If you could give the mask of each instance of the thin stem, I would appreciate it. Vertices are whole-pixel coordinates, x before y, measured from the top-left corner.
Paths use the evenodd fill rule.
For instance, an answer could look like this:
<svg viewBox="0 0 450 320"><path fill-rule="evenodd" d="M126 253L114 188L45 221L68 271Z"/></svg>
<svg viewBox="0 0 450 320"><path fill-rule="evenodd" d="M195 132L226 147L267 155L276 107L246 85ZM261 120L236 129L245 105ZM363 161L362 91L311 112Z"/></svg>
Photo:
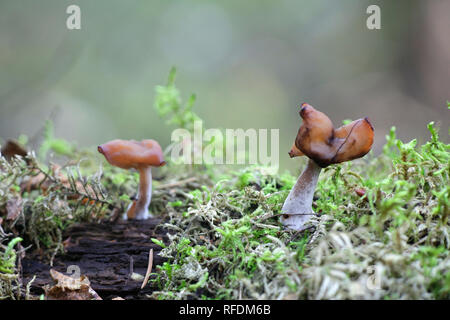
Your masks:
<svg viewBox="0 0 450 320"><path fill-rule="evenodd" d="M192 177L183 180L177 181L179 182L170 183L162 185L156 186L156 189L165 189L177 187L188 183L193 182L197 180L197 177Z"/></svg>
<svg viewBox="0 0 450 320"><path fill-rule="evenodd" d="M151 167L141 167L139 169L140 179L138 195L138 199L136 200L135 215L135 219L146 219L151 216L148 212L148 206L150 205L152 194L152 178Z"/></svg>
<svg viewBox="0 0 450 320"><path fill-rule="evenodd" d="M92 197L89 193L83 193L79 191L76 187L77 186L69 188L61 184L57 187L69 195L77 195L81 197L85 198L89 200L89 202L92 201L101 203L103 205L107 205L113 208L115 208L119 209L119 207L118 206L113 204L108 201L100 199L96 193L96 197ZM40 173L44 174L44 178L40 181L38 187L37 185L37 189L41 189L42 184L48 179L49 180L54 184L58 184L59 182L56 178L52 176L39 167L38 166L34 166L30 168L30 173L34 170L38 170L36 171L40 172L35 175L32 175L33 177L38 175ZM69 183L71 182L70 177L68 176Z"/></svg>
<svg viewBox="0 0 450 320"><path fill-rule="evenodd" d="M281 219L282 224L294 230L301 230L303 226L311 217L314 213L312 209L312 204L314 193L320 173L322 168L316 164L313 160L309 159L307 166L290 192L282 208L281 212L283 215Z"/></svg>

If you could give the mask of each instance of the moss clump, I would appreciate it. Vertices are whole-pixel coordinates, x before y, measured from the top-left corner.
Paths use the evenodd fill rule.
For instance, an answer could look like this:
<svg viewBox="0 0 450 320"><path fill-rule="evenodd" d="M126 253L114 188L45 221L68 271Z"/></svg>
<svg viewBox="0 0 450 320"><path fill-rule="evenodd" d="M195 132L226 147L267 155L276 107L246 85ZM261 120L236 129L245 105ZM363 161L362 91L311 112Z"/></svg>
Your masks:
<svg viewBox="0 0 450 320"><path fill-rule="evenodd" d="M321 176L315 196L314 209L319 214L311 219L308 229L300 234L282 229L277 219L283 202L295 179L288 174L272 175L260 167L245 168L240 171L216 174L225 178L211 188L197 189L190 193L195 197L187 199L182 210L173 205L169 213L169 221L163 226L173 231L168 244L163 244L162 255L170 259L163 265L158 267L156 282L160 289L152 294L151 298L164 299L386 299L450 299L449 220L449 174L450 146L440 141L435 127L430 123L431 140L418 148L415 140L405 143L397 139L394 127L388 136L384 152L379 157L328 167Z"/></svg>
<svg viewBox="0 0 450 320"><path fill-rule="evenodd" d="M282 205L296 179L288 173L276 174L264 167L252 166L238 170L224 166L182 165L168 160L168 165L155 172L151 212L165 219L161 226L170 230L169 243L151 239L163 247L161 254L169 260L156 268L153 283L159 288L150 297L159 299L450 299L450 245L449 204L450 146L440 140L436 129L431 122L428 127L432 139L419 147L415 140L405 143L397 139L394 128L389 132L383 154L325 168L319 180L313 205L316 214L302 233L284 230L278 221ZM81 150L53 136L51 124L47 123L39 161L30 152L26 157L0 158L0 245L0 298L16 298L27 294L21 287L15 262L21 255L14 256L17 236L23 238L23 245L37 249L51 262L56 254L63 251L62 231L74 222L113 220L123 212L131 200L138 185L138 176L110 166L99 170L99 159L93 150ZM174 81L174 70L166 87L158 87L155 108L173 124L191 130L190 123L198 117L192 112L194 98L183 108ZM45 162L50 151L61 157L66 163L56 166Z"/></svg>
<svg viewBox="0 0 450 320"><path fill-rule="evenodd" d="M57 253L62 251L62 232L69 225L75 222L86 221L95 221L104 218L110 208L115 206L110 203L100 182L101 171L93 175L85 177L81 172L80 163L68 164L63 167L56 165L45 166L38 162L33 153L29 153L26 157L16 157L7 161L4 157L0 157L0 217L2 217L4 229L14 235L23 237L27 245L32 243L38 251L42 249L42 254L49 259L50 264Z"/></svg>

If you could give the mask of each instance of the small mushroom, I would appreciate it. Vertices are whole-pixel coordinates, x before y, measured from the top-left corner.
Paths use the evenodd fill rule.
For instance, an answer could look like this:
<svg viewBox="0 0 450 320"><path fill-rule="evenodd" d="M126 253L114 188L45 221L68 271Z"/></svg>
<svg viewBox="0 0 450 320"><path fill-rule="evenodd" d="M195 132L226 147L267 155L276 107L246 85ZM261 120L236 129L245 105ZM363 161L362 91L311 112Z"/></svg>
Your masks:
<svg viewBox="0 0 450 320"><path fill-rule="evenodd" d="M165 165L162 150L159 143L152 139L139 141L131 140L121 140L117 139L98 146L98 151L105 156L106 160L112 165L125 169L137 169L140 175L140 179L138 193L138 198L131 203L123 217L126 221L127 218L141 220L151 217L148 211L148 206L150 205L152 192L152 177L151 168Z"/></svg>
<svg viewBox="0 0 450 320"><path fill-rule="evenodd" d="M282 214L281 219L282 224L289 228L296 230L302 230L303 225L309 220L314 213L312 209L312 202L314 193L321 170L329 165L348 161L362 157L369 152L373 144L374 130L368 118L360 119L354 121L335 130L330 119L323 113L315 109L307 103L303 103L299 113L303 121L293 145L289 153L291 158L299 156L306 155L309 159L307 166L290 192L281 210Z"/></svg>

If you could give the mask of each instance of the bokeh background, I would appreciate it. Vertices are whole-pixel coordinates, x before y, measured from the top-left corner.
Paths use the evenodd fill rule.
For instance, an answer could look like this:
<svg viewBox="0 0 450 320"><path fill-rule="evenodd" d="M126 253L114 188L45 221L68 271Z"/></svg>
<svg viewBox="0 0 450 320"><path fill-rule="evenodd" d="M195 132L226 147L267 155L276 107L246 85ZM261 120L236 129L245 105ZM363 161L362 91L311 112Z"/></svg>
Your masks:
<svg viewBox="0 0 450 320"><path fill-rule="evenodd" d="M449 114L446 103L450 98L450 1L442 0L365 1L235 0L220 1L194 0L186 1L124 0L0 0L0 141L26 134L32 144L39 144L39 134L47 118L54 121L56 135L84 146L94 146L115 138L133 139L152 138L158 139L163 147L169 145L172 128L161 121L153 107L154 85L165 84L171 66L176 66L178 71L176 84L186 100L192 92L198 94L194 110L205 122L207 128L280 128L280 160L282 169L295 169L299 163L287 156L299 126L298 104L307 102L328 114L335 124L341 124L342 120L369 116L375 128L374 154L379 153L391 126L396 126L399 138L408 141L416 137L421 143L428 139L427 123L434 120L440 124L442 138L448 141ZM66 25L66 7L74 3L81 7L82 30L67 30ZM366 9L372 3L381 7L381 30L367 30L366 25Z"/></svg>

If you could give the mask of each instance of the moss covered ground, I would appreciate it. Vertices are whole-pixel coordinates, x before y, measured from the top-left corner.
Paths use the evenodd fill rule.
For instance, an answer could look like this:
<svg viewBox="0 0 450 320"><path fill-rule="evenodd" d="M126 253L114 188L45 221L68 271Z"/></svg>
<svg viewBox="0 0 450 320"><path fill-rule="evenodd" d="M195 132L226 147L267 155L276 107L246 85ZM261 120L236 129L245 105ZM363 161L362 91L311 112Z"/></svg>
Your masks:
<svg viewBox="0 0 450 320"><path fill-rule="evenodd" d="M169 259L153 271L154 277L150 280L158 289L148 298L159 299L450 299L450 182L450 146L439 138L437 126L429 123L430 140L419 146L416 141L404 142L397 139L394 127L386 137L386 143L380 156L370 154L362 159L328 167L322 171L315 194L313 208L316 213L301 232L285 230L279 222L280 209L297 177L288 172L275 174L267 168L258 166L240 167L193 165L180 165L170 161L155 173L153 198L150 209L153 214L164 218L162 225L170 231L169 241L164 243L156 239L147 239L163 247L160 255ZM26 284L21 282L17 256L32 250L39 250L51 265L55 255L64 251L62 231L75 222L84 221L99 222L113 219L126 208L137 189L138 175L100 163L95 148L81 149L53 136L51 122L45 125L44 141L36 156L32 151L26 157L0 158L0 299L17 299L30 298ZM155 107L171 124L189 129L189 123L198 117L192 111L194 95L185 106L181 104L172 73L168 84L157 88ZM50 164L48 156L54 154L52 161L60 160L61 165ZM22 137L18 141L26 147L26 138ZM307 164L304 159L299 162L300 166Z"/></svg>

